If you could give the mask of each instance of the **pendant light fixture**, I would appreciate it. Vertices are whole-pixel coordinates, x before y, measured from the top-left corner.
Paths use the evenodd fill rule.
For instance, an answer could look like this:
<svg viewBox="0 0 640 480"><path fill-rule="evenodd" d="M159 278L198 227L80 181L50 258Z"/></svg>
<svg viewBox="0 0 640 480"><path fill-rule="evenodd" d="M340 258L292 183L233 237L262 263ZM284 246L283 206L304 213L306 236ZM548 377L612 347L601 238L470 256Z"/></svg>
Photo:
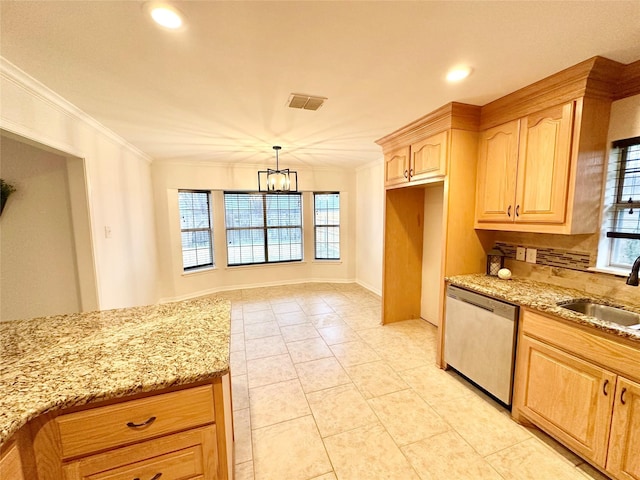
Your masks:
<svg viewBox="0 0 640 480"><path fill-rule="evenodd" d="M281 148L280 146L272 146L276 153L276 170L268 169L265 171L258 171L258 184L260 192L269 192L273 193L284 192L298 192L297 176L297 172L287 169L279 170L279 158L278 153Z"/></svg>

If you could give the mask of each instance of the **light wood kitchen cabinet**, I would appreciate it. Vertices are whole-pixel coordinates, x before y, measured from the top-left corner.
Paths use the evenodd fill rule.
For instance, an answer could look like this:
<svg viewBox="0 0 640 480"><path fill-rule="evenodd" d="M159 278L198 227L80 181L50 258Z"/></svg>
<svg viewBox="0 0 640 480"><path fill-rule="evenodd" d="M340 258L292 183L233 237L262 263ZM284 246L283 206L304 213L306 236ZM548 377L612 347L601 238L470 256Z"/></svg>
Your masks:
<svg viewBox="0 0 640 480"><path fill-rule="evenodd" d="M5 480L25 480L20 452L16 441L12 441L2 448L0 452L0 479Z"/></svg>
<svg viewBox="0 0 640 480"><path fill-rule="evenodd" d="M394 186L422 181L443 176L446 172L447 148L447 132L444 131L420 140L410 145L394 149L385 154L385 187Z"/></svg>
<svg viewBox="0 0 640 480"><path fill-rule="evenodd" d="M38 480L91 480L172 479L229 480L233 445L229 377L227 375L207 383L155 393L141 394L132 398L117 399L39 417L29 423L37 469Z"/></svg>
<svg viewBox="0 0 640 480"><path fill-rule="evenodd" d="M440 246L441 252L436 261L426 267L434 281L438 318L428 319L442 326L444 295L444 276L482 272L486 264L485 252L492 244L491 232L477 232L473 230L479 112L481 107L458 103L450 103L377 141L382 148L386 159L398 157L398 152L408 152L411 174L402 184L386 185L385 194L382 300L382 323L389 323L420 317L423 280L423 244L425 235L432 235L432 241ZM437 214L426 215L426 200L436 197L443 203ZM439 354L437 362L442 362Z"/></svg>
<svg viewBox="0 0 640 480"><path fill-rule="evenodd" d="M614 407L610 438L610 451L607 463L607 468L615 477L626 480L635 480L640 479L640 383L631 381L622 377L618 377L616 389L616 402Z"/></svg>
<svg viewBox="0 0 640 480"><path fill-rule="evenodd" d="M640 460L637 454L640 446L640 348L593 329L572 325L560 319L525 310L521 315L518 339L516 373L512 414L516 420L532 422L591 463L616 479L637 480L640 476Z"/></svg>
<svg viewBox="0 0 640 480"><path fill-rule="evenodd" d="M409 170L410 150L408 146L406 147L399 148L385 154L384 160L385 162L385 186L390 186L405 183L409 181Z"/></svg>
<svg viewBox="0 0 640 480"><path fill-rule="evenodd" d="M476 215L477 228L482 228L482 222L529 224L541 223L563 225L566 219L567 197L569 190L569 170L571 159L571 149L574 103L570 103L550 108L481 132L479 152Z"/></svg>
<svg viewBox="0 0 640 480"><path fill-rule="evenodd" d="M525 358L528 366L524 383L526 391L521 408L528 418L561 440L575 451L591 459L600 466L604 467L605 463L616 376L607 370L594 365L523 335L518 348L522 351L520 358Z"/></svg>
<svg viewBox="0 0 640 480"><path fill-rule="evenodd" d="M484 131L480 133L479 143L477 183L476 214L477 221L508 222L513 221L516 189L516 178L518 158L518 139L520 122L516 120Z"/></svg>
<svg viewBox="0 0 640 480"><path fill-rule="evenodd" d="M418 142L414 143L410 146L410 164L409 177L411 181L422 180L445 175L446 171L447 155L447 131L444 131Z"/></svg>
<svg viewBox="0 0 640 480"><path fill-rule="evenodd" d="M66 463L63 467L63 480L110 480L155 479L165 478L175 480L212 479L211 473L217 470L216 434L214 425L160 438L86 457Z"/></svg>
<svg viewBox="0 0 640 480"><path fill-rule="evenodd" d="M564 234L583 234L596 232L599 226L600 201L607 147L607 135L611 102L617 87L620 64L599 57L595 57L482 106L481 112L475 224L475 229Z"/></svg>

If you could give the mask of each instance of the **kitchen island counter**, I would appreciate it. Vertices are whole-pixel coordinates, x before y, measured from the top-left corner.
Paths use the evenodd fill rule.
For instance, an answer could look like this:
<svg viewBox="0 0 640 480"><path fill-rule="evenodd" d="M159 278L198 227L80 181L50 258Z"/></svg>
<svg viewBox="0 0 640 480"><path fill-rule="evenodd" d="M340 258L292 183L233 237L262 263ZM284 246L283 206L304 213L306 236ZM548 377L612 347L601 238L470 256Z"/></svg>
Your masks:
<svg viewBox="0 0 640 480"><path fill-rule="evenodd" d="M76 406L210 380L229 373L230 303L226 299L208 298L149 306L0 322L0 446L22 426L41 414Z"/></svg>
<svg viewBox="0 0 640 480"><path fill-rule="evenodd" d="M550 314L581 325L592 327L605 332L640 343L640 331L573 311L559 306L559 304L565 304L580 300L589 300L600 304L616 306L640 314L640 305L634 305L615 301L609 298L594 295L578 290L521 278L513 278L505 280L483 274L469 274L449 277L445 279L449 284L470 290L514 304Z"/></svg>

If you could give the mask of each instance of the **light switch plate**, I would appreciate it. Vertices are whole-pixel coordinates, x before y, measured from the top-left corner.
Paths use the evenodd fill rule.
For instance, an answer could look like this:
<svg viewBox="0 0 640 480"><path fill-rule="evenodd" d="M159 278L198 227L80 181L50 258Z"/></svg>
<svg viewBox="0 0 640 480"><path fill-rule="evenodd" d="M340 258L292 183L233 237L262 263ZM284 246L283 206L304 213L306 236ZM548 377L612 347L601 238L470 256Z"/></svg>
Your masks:
<svg viewBox="0 0 640 480"><path fill-rule="evenodd" d="M516 260L521 261L525 261L525 251L526 251L525 247L517 247L516 250Z"/></svg>
<svg viewBox="0 0 640 480"><path fill-rule="evenodd" d="M527 248L526 251L526 262L531 263L536 263L537 253L537 249L531 248Z"/></svg>

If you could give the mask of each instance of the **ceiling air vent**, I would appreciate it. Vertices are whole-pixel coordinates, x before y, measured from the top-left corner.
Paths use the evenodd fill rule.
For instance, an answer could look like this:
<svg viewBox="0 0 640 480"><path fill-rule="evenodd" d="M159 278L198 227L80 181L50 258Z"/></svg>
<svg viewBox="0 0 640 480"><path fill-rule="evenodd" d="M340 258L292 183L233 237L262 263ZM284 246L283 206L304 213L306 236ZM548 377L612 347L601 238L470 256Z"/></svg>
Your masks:
<svg viewBox="0 0 640 480"><path fill-rule="evenodd" d="M319 109L327 98L325 97L314 96L299 94L291 94L288 101L288 105L290 108L294 108L310 110L315 110Z"/></svg>

